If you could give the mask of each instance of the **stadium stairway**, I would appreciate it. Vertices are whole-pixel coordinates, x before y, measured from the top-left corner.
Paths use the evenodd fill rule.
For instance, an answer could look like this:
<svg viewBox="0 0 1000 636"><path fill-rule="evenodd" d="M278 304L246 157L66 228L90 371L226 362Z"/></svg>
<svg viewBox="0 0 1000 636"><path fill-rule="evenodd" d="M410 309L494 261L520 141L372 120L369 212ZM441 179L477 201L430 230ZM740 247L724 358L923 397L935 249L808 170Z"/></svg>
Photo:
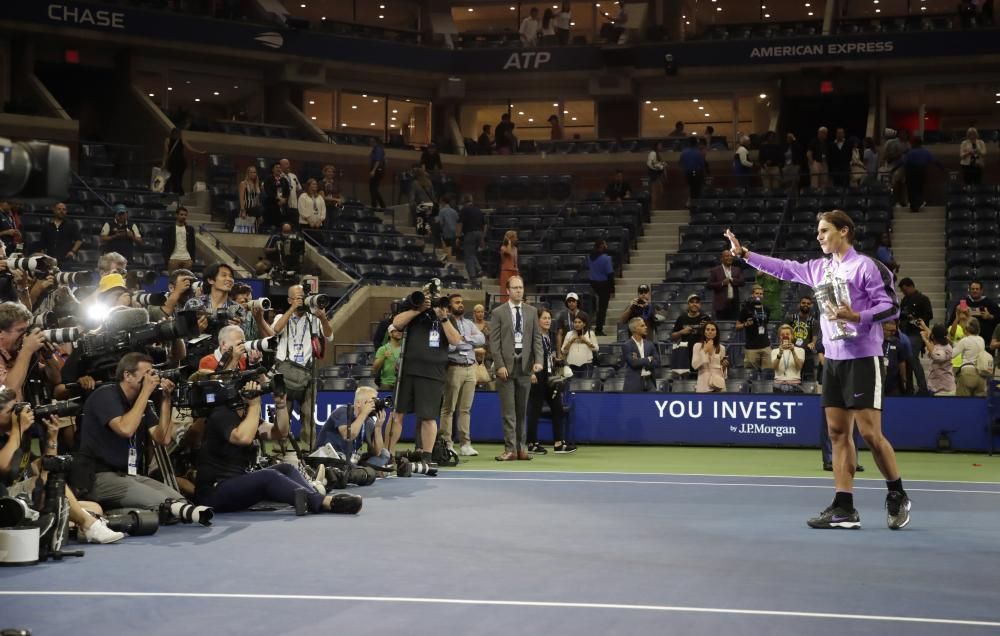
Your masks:
<svg viewBox="0 0 1000 636"><path fill-rule="evenodd" d="M622 277L616 281L616 293L609 303L607 325L612 325L635 297L638 285L645 283L652 286L664 280L665 274L665 254L677 253L680 242L680 228L690 222L690 214L688 210L654 210L651 214L651 221L646 226L644 235L639 238L637 249L632 252L629 263L624 266Z"/></svg>
<svg viewBox="0 0 1000 636"><path fill-rule="evenodd" d="M944 322L947 316L946 299L945 252L946 216L944 206L927 206L915 215L907 210L897 208L892 225L892 249L896 262L900 264L900 271L896 278L909 277L913 279L918 290L928 296L933 306L935 322Z"/></svg>

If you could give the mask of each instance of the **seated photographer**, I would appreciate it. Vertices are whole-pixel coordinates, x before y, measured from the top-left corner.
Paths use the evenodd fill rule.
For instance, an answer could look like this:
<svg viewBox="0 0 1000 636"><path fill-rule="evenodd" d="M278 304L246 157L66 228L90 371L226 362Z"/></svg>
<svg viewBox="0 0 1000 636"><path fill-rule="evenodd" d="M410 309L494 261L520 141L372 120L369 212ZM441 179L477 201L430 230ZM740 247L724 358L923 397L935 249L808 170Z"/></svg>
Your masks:
<svg viewBox="0 0 1000 636"><path fill-rule="evenodd" d="M384 403L378 399L377 391L373 387L361 386L355 391L354 405L339 405L330 416L318 434L317 448L329 444L348 461L353 465L368 465L379 468L386 468L391 463L391 455L384 445L382 429L387 415ZM366 453L361 452L364 445ZM374 471L368 474L374 477Z"/></svg>
<svg viewBox="0 0 1000 636"><path fill-rule="evenodd" d="M187 523L195 522L210 526L213 513L210 508L188 504L181 494L162 483L146 476L145 447L148 439L165 446L171 442L174 434L172 410L173 381L160 378L153 367L151 358L145 354L133 352L123 356L116 366L115 382L98 387L85 402L83 409L80 460L93 466L93 483L77 482L76 487L107 508L129 507L159 509L163 520L178 519ZM157 388L161 391L158 414L149 402Z"/></svg>
<svg viewBox="0 0 1000 636"><path fill-rule="evenodd" d="M198 367L199 371L217 372L230 371L238 369L242 371L247 369L248 362L254 363L260 359L260 351L247 352L246 348L244 331L240 327L233 325L227 325L220 330L218 334L219 346L214 352L201 358ZM225 363L220 370L219 366L224 359Z"/></svg>
<svg viewBox="0 0 1000 636"><path fill-rule="evenodd" d="M254 302L250 286L244 283L235 283L229 295L245 312L241 326L247 339L252 340L275 336L274 332L264 313L264 305L260 302ZM267 302L266 296L263 300Z"/></svg>
<svg viewBox="0 0 1000 636"><path fill-rule="evenodd" d="M33 509L40 510L41 489L48 475L42 470L40 461L28 463L31 445L31 432L35 422L35 417L31 406L24 403L17 404L14 391L4 388L0 392L0 473L14 478L9 480L8 494L12 497L23 495L31 499ZM82 539L90 543L113 543L125 537L122 533L110 530L103 520L95 518L87 510L97 514L103 513L101 507L93 502L79 503L68 486L65 491L69 510L69 519L83 530ZM45 439L39 441L45 456L57 456L59 421L57 417L52 416L44 419Z"/></svg>
<svg viewBox="0 0 1000 636"><path fill-rule="evenodd" d="M647 284L639 284L637 292L637 296L625 309L619 319L619 324L625 325L629 325L632 319L638 317L644 320L649 330L655 332L657 320L657 307L654 306L651 299L651 287Z"/></svg>
<svg viewBox="0 0 1000 636"><path fill-rule="evenodd" d="M282 463L254 471L260 451L257 438L261 420L260 386L253 380L243 386L238 404L218 404L208 416L202 445L197 460L196 501L221 512L243 511L264 499L295 506L297 514L327 512L355 514L361 510L362 502L360 497L347 494L321 495L292 464ZM274 439L287 437L289 429L289 415L284 396L275 396L276 423L270 434Z"/></svg>
<svg viewBox="0 0 1000 636"><path fill-rule="evenodd" d="M792 392L802 392L801 385L801 375L804 365L806 356L805 349L795 345L794 331L789 324L782 324L778 330L778 348L771 350L771 362L774 372L773 393Z"/></svg>

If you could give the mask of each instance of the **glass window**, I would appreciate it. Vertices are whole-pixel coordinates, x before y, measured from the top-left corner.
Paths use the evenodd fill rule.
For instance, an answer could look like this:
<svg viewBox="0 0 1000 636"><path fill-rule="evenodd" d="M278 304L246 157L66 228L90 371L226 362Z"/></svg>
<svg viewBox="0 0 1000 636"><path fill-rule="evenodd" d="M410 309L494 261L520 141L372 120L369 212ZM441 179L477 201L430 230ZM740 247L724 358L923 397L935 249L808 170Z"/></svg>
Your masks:
<svg viewBox="0 0 1000 636"><path fill-rule="evenodd" d="M647 99L641 104L642 112L640 133L644 137L665 137L675 130L676 122L683 123L685 134L708 134L707 128L711 126L715 130L712 134L732 140L737 133L733 126L733 99L731 95L706 95L687 99Z"/></svg>
<svg viewBox="0 0 1000 636"><path fill-rule="evenodd" d="M964 84L928 85L922 91L925 108L924 128L928 143L943 141L956 142L965 137L966 130L969 126L978 128L981 137L986 137L986 132L1000 128L1000 82L993 85L976 83ZM903 88L886 88L888 126L896 129L919 130L919 105L921 101L921 90L916 87Z"/></svg>
<svg viewBox="0 0 1000 636"><path fill-rule="evenodd" d="M466 103L461 106L460 125L463 136L477 140L485 124L491 126L490 135L492 139L494 129L503 114L508 113L508 102L492 102L490 103Z"/></svg>
<svg viewBox="0 0 1000 636"><path fill-rule="evenodd" d="M399 135L405 143L413 145L425 145L431 141L431 106L430 102L406 98L389 98L388 103L388 123L390 142L393 135Z"/></svg>
<svg viewBox="0 0 1000 636"><path fill-rule="evenodd" d="M772 37L774 33L769 33L767 25L775 25L799 22L822 21L824 14L826 0L805 0L801 2L793 2L786 0L752 0L737 2L722 2L722 0L684 0L682 7L682 18L685 37L694 38L704 36L721 37L725 30L714 28L735 25L747 25L747 32L727 32L726 37L748 37L752 35ZM880 0L883 2L896 0Z"/></svg>
<svg viewBox="0 0 1000 636"><path fill-rule="evenodd" d="M337 111L337 131L347 133L377 135L385 137L385 118L386 108L385 99L381 96L369 94L360 94L341 91L339 95Z"/></svg>
<svg viewBox="0 0 1000 636"><path fill-rule="evenodd" d="M142 71L137 72L135 82L174 122L182 125L189 124L192 130L217 131L220 122L233 121L268 123L262 84L256 80L188 71L167 70L166 72Z"/></svg>
<svg viewBox="0 0 1000 636"><path fill-rule="evenodd" d="M334 109L335 97L334 91L326 90L306 90L303 95L303 112L313 123L322 129L328 131L333 131L336 127L334 123L335 113Z"/></svg>

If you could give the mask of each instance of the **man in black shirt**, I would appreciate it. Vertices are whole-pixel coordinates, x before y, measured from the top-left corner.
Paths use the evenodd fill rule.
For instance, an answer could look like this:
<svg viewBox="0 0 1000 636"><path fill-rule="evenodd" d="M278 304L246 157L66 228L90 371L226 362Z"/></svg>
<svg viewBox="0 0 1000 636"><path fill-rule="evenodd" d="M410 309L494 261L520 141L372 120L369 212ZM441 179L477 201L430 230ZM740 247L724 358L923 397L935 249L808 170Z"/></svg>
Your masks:
<svg viewBox="0 0 1000 636"><path fill-rule="evenodd" d="M76 222L67 219L67 204L59 202L53 208L53 219L42 228L41 237L37 248L44 253L57 259L62 269L70 269L66 266L73 261L82 244L79 226Z"/></svg>
<svg viewBox="0 0 1000 636"><path fill-rule="evenodd" d="M826 187L829 170L828 165L828 142L827 144L828 130L825 126L818 129L817 137L810 145L807 151L807 159L810 175L810 183L812 188L821 188Z"/></svg>
<svg viewBox="0 0 1000 636"><path fill-rule="evenodd" d="M485 216L480 208L473 203L472 195L464 194L462 200L462 208L459 214L459 220L457 232L464 255L464 260L469 280L474 280L482 276L483 271L478 259L478 251L482 245L485 227Z"/></svg>
<svg viewBox="0 0 1000 636"><path fill-rule="evenodd" d="M992 335L997 325L998 318L1000 318L1000 308L995 301L984 296L982 281L975 280L969 283L968 292L964 299L968 306L970 315L978 320L981 328L979 333ZM949 325L954 323L956 309L959 303L957 303L950 309L948 320Z"/></svg>
<svg viewBox="0 0 1000 636"><path fill-rule="evenodd" d="M129 221L127 207L123 204L115 204L114 209L114 218L109 222L105 223L101 230L100 239L101 248L103 254L114 252L122 255L125 259L132 260L134 256L135 245L143 245L144 242L136 224Z"/></svg>
<svg viewBox="0 0 1000 636"><path fill-rule="evenodd" d="M431 175L442 170L442 161L441 156L434 142L430 142L421 154L420 161L421 167Z"/></svg>
<svg viewBox="0 0 1000 636"><path fill-rule="evenodd" d="M404 349L401 360L401 376L398 381L395 408L399 413L415 413L417 417L416 448L422 452L424 461L431 462L431 454L437 435L436 419L440 414L448 362L448 344L457 346L463 342L461 334L454 325L454 320L448 307L435 306L432 310L429 295L422 307L403 311L395 316L392 323L395 328L405 333ZM386 436L386 445L393 449L401 431L394 427Z"/></svg>
<svg viewBox="0 0 1000 636"><path fill-rule="evenodd" d="M509 113L504 113L501 117L501 122L495 127L495 146L497 154L510 154L514 152L514 141L513 130L515 125L511 122Z"/></svg>
<svg viewBox="0 0 1000 636"><path fill-rule="evenodd" d="M813 311L813 299L809 296L801 296L797 312L788 314L782 323L791 326L794 342L794 346L803 348L805 352L805 361L801 370L801 379L806 380L816 380L817 332L818 320Z"/></svg>
<svg viewBox="0 0 1000 636"><path fill-rule="evenodd" d="M697 294L690 294L687 299L687 312L678 316L670 336L673 343L672 367L674 370L685 369L691 371L691 358L694 344L698 342L701 336L701 330L705 322L710 321L710 316L701 312L701 297Z"/></svg>
<svg viewBox="0 0 1000 636"><path fill-rule="evenodd" d="M615 173L613 179L606 188L605 195L606 200L612 202L618 202L631 198L632 193L630 185L624 180L623 171L619 169Z"/></svg>
<svg viewBox="0 0 1000 636"><path fill-rule="evenodd" d="M580 311L579 306L579 297L577 293L573 292L568 292L564 300L564 303L566 307L566 311L560 312L553 326L556 330L554 342L555 342L555 352L562 352L563 340L568 333L573 330L573 323Z"/></svg>
<svg viewBox="0 0 1000 636"><path fill-rule="evenodd" d="M933 308L931 302L927 296L918 291L913 280L908 276L899 281L899 287L904 297L900 301L900 316L899 325L900 331L908 337L912 346L912 354L913 362L910 366L911 379L910 386L915 386L917 391L918 395L927 395L926 377L923 368L919 361L924 351L924 343L920 331L920 321L929 326L933 319Z"/></svg>
<svg viewBox="0 0 1000 636"><path fill-rule="evenodd" d="M175 426L172 417L172 395L175 385L169 380L160 378L153 367L151 358L145 354L132 352L125 355L118 363L115 375L117 382L98 387L85 402L82 415L81 454L94 465L95 475L89 498L96 500L106 509L123 507L160 508L162 518L175 517L186 522L196 521L204 525L210 525L213 513L210 508L187 504L181 494L161 482L146 476L146 444L148 439L165 446L172 441ZM159 415L149 403L156 389L160 389Z"/></svg>
<svg viewBox="0 0 1000 636"><path fill-rule="evenodd" d="M492 154L491 130L491 126L488 124L483 124L482 132L477 141L477 150L479 155L487 155Z"/></svg>
<svg viewBox="0 0 1000 636"><path fill-rule="evenodd" d="M850 164L853 147L852 143L846 138L846 134L844 128L837 128L835 132L835 139L828 146L828 164L831 180L835 186L843 187L847 187L849 183L850 171Z"/></svg>
<svg viewBox="0 0 1000 636"><path fill-rule="evenodd" d="M759 285L753 285L751 297L743 306L735 326L736 330L745 330L745 337L744 366L749 369L763 369L770 365L771 357L771 349L767 327L770 315L769 311L763 303L763 288Z"/></svg>

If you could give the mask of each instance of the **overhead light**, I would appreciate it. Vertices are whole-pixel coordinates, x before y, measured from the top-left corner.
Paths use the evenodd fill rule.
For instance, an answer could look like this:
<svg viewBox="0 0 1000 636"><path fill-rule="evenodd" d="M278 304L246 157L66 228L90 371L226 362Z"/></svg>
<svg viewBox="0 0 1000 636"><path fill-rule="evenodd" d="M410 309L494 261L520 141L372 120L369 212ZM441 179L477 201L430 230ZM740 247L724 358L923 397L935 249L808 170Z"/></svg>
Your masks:
<svg viewBox="0 0 1000 636"><path fill-rule="evenodd" d="M700 110L704 110L704 106L698 106L699 111Z"/></svg>
<svg viewBox="0 0 1000 636"><path fill-rule="evenodd" d="M665 115L660 113L659 118L665 118Z"/></svg>
<svg viewBox="0 0 1000 636"><path fill-rule="evenodd" d="M577 121L577 117L573 116L575 117L571 117L572 122L573 121Z"/></svg>
<svg viewBox="0 0 1000 636"><path fill-rule="evenodd" d="M532 118L528 118L528 122L530 123L534 121L534 119Z"/></svg>
<svg viewBox="0 0 1000 636"><path fill-rule="evenodd" d="M646 100L645 103L646 105L650 105L651 103L651 101L650 100Z"/></svg>
<svg viewBox="0 0 1000 636"><path fill-rule="evenodd" d="M348 124L346 122L342 122L341 125L341 127L346 127Z"/></svg>
<svg viewBox="0 0 1000 636"><path fill-rule="evenodd" d="M191 81L186 79L185 84L190 85L191 83Z"/></svg>
<svg viewBox="0 0 1000 636"><path fill-rule="evenodd" d="M722 10L722 8L721 7L717 7L717 12L721 12Z"/></svg>
<svg viewBox="0 0 1000 636"><path fill-rule="evenodd" d="M304 3L302 3L301 5L300 3L300 8L305 8L308 6Z"/></svg>
<svg viewBox="0 0 1000 636"><path fill-rule="evenodd" d="M327 19L326 16L322 16L321 19L321 21L325 21Z"/></svg>
<svg viewBox="0 0 1000 636"><path fill-rule="evenodd" d="M474 12L474 8L473 7L469 7L468 10L468 12Z"/></svg>
<svg viewBox="0 0 1000 636"><path fill-rule="evenodd" d="M397 119L398 118L394 116L389 119L392 121L396 121Z"/></svg>
<svg viewBox="0 0 1000 636"><path fill-rule="evenodd" d="M151 97L155 97L155 94L153 93L149 93L148 96Z"/></svg>
<svg viewBox="0 0 1000 636"><path fill-rule="evenodd" d="M233 88L234 89L239 89L239 86L238 85L234 85Z"/></svg>
<svg viewBox="0 0 1000 636"><path fill-rule="evenodd" d="M172 87L167 87L167 91L171 91L173 90ZM1000 96L1000 94L997 95Z"/></svg>
<svg viewBox="0 0 1000 636"><path fill-rule="evenodd" d="M376 123L375 122L371 122L370 125L371 126L376 126Z"/></svg>
<svg viewBox="0 0 1000 636"><path fill-rule="evenodd" d="M765 19L766 18L770 18L770 14L764 14Z"/></svg>
<svg viewBox="0 0 1000 636"><path fill-rule="evenodd" d="M363 99L364 98L367 98L367 94L362 94Z"/></svg>
<svg viewBox="0 0 1000 636"><path fill-rule="evenodd" d="M397 109L393 109L392 112L393 114L397 114L398 112L398 110Z"/></svg>
<svg viewBox="0 0 1000 636"><path fill-rule="evenodd" d="M558 103L553 103L553 105L552 103L553 107L558 107Z"/></svg>
<svg viewBox="0 0 1000 636"><path fill-rule="evenodd" d="M372 103L378 103L379 101L378 99L374 99L373 98Z"/></svg>
<svg viewBox="0 0 1000 636"><path fill-rule="evenodd" d="M405 101L407 102L411 102L411 99L410 98L406 98Z"/></svg>
<svg viewBox="0 0 1000 636"><path fill-rule="evenodd" d="M384 15L381 14L377 17L380 19L384 19Z"/></svg>
<svg viewBox="0 0 1000 636"><path fill-rule="evenodd" d="M315 100L309 100L308 104L313 105L315 104Z"/></svg>
<svg viewBox="0 0 1000 636"><path fill-rule="evenodd" d="M379 7L381 9L385 9L385 5L384 4L380 4Z"/></svg>
<svg viewBox="0 0 1000 636"><path fill-rule="evenodd" d="M217 91L214 91L213 94L214 96L218 96L221 94Z"/></svg>
<svg viewBox="0 0 1000 636"><path fill-rule="evenodd" d="M699 101L699 99L697 98L693 98L692 101L694 103L698 103Z"/></svg>
<svg viewBox="0 0 1000 636"><path fill-rule="evenodd" d="M351 108L356 110L357 109L357 105L352 105Z"/></svg>
<svg viewBox="0 0 1000 636"><path fill-rule="evenodd" d="M654 112L656 112L658 111L658 107L653 107L650 109Z"/></svg>
<svg viewBox="0 0 1000 636"><path fill-rule="evenodd" d="M518 111L518 115L523 116L525 113L522 111Z"/></svg>
<svg viewBox="0 0 1000 636"><path fill-rule="evenodd" d="M570 26L576 26L576 23L571 21Z"/></svg>
<svg viewBox="0 0 1000 636"><path fill-rule="evenodd" d="M564 116L565 114L569 114L569 111L568 110L564 110L563 112Z"/></svg>
<svg viewBox="0 0 1000 636"><path fill-rule="evenodd" d="M514 11L516 11L516 7L515 6L511 6L510 8L509 6L509 10Z"/></svg>
<svg viewBox="0 0 1000 636"><path fill-rule="evenodd" d="M313 120L317 120L317 117L316 116L312 116L311 119Z"/></svg>
<svg viewBox="0 0 1000 636"><path fill-rule="evenodd" d="M706 117L710 117L711 115L708 113L704 113L705 118Z"/></svg>
<svg viewBox="0 0 1000 636"><path fill-rule="evenodd" d="M195 102L199 102L201 101L200 98L195 98L194 100Z"/></svg>
<svg viewBox="0 0 1000 636"><path fill-rule="evenodd" d="M765 99L767 98L767 94L766 93L763 93L759 94L759 96L760 99Z"/></svg>

